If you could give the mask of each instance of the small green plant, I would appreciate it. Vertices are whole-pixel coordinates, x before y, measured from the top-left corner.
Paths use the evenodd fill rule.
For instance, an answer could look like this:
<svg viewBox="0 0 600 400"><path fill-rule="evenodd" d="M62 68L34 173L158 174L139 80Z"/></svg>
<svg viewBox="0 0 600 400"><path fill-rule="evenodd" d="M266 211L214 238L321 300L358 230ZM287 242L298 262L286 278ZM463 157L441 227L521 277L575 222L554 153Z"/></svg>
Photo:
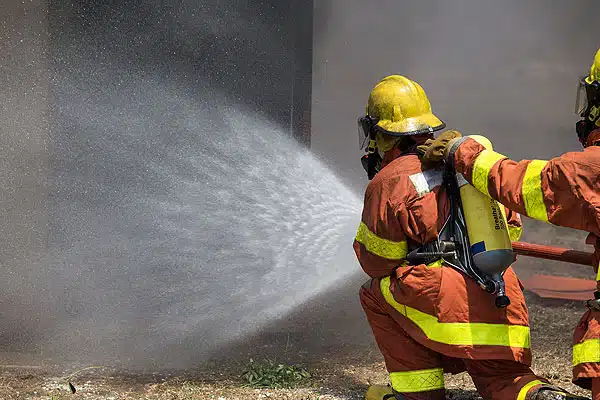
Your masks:
<svg viewBox="0 0 600 400"><path fill-rule="evenodd" d="M247 386L258 388L291 388L310 378L311 374L306 370L295 366L291 366L275 363L271 360L267 360L263 362L256 362L252 358L242 374Z"/></svg>

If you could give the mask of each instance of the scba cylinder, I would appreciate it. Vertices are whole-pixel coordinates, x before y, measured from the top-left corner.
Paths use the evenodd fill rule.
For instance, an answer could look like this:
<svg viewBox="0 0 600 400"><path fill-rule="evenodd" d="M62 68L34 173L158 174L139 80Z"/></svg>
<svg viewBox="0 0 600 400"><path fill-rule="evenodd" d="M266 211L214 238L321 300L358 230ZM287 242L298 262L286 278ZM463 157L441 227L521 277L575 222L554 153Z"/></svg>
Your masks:
<svg viewBox="0 0 600 400"><path fill-rule="evenodd" d="M501 277L503 273L514 261L516 257L511 244L504 207L496 201L483 194L465 180L460 173L457 177L460 189L460 196L470 245L471 254L476 267L482 272L491 277L493 281L503 283ZM468 136L477 141L489 150L492 150L492 143L486 138L479 135Z"/></svg>

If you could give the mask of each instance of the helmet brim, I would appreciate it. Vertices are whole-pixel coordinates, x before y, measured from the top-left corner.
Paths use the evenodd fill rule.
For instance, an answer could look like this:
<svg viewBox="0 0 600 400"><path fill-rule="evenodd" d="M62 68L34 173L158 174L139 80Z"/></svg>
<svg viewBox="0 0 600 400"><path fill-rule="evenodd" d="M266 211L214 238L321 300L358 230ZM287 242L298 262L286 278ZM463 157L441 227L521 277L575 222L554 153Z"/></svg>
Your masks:
<svg viewBox="0 0 600 400"><path fill-rule="evenodd" d="M375 127L378 131L393 136L408 136L425 134L434 132L445 128L446 124L430 112L417 117L409 118L396 122L389 120L379 120Z"/></svg>

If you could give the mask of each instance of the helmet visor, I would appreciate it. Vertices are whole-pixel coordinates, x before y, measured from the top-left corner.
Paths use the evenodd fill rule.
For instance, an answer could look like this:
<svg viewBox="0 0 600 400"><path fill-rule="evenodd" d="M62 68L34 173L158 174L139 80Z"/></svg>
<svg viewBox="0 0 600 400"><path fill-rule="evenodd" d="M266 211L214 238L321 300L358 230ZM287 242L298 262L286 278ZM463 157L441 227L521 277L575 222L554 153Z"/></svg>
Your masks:
<svg viewBox="0 0 600 400"><path fill-rule="evenodd" d="M585 78L579 79L577 90L577 95L575 109L576 114L581 116L586 111L588 106L586 88Z"/></svg>
<svg viewBox="0 0 600 400"><path fill-rule="evenodd" d="M360 150L364 149L369 141L370 127L370 122L368 116L363 116L358 119L358 128L357 126L358 131L359 147Z"/></svg>

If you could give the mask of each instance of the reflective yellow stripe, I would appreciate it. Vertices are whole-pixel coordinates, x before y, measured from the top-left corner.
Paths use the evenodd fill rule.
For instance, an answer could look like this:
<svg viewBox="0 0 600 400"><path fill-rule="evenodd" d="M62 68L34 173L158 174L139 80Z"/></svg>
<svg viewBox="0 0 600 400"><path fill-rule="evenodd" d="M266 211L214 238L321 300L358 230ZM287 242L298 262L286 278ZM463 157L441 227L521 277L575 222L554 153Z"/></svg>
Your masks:
<svg viewBox="0 0 600 400"><path fill-rule="evenodd" d="M528 383L521 388L518 394L517 400L525 400L526 396L530 389L536 386L540 385L544 385L545 383L539 380L535 380Z"/></svg>
<svg viewBox="0 0 600 400"><path fill-rule="evenodd" d="M521 191L527 215L532 218L546 222L548 222L548 218L541 185L541 171L546 165L548 161L536 160L532 160L528 165L523 181Z"/></svg>
<svg viewBox="0 0 600 400"><path fill-rule="evenodd" d="M509 225L508 224L508 229L509 237L511 241L519 241L520 237L521 239L522 231L522 227L517 227Z"/></svg>
<svg viewBox="0 0 600 400"><path fill-rule="evenodd" d="M472 180L472 185L479 191L489 196L488 185L489 173L495 163L507 157L505 156L490 150L483 150L477 157L473 165Z"/></svg>
<svg viewBox="0 0 600 400"><path fill-rule="evenodd" d="M369 230L365 223L361 222L356 235L356 239L359 243L363 244L368 251L380 257L392 260L400 260L406 257L408 249L407 242L404 241L396 242L381 238Z"/></svg>
<svg viewBox="0 0 600 400"><path fill-rule="evenodd" d="M507 223L508 232L510 240L513 241L518 241L520 238L522 234L522 227L518 227L510 225ZM503 215L505 220L507 220L507 218L506 211L504 206L500 205L500 209Z"/></svg>
<svg viewBox="0 0 600 400"><path fill-rule="evenodd" d="M434 368L436 369L419 370L403 372L391 372L390 377L392 388L398 392L403 393L410 393L430 391L444 389L444 377L442 368Z"/></svg>
<svg viewBox="0 0 600 400"><path fill-rule="evenodd" d="M573 367L583 363L600 363L600 339L589 339L591 340L586 340L573 346Z"/></svg>
<svg viewBox="0 0 600 400"><path fill-rule="evenodd" d="M390 276L383 278L380 282L380 288L385 300L399 312L418 326L430 340L449 345L483 345L506 346L517 348L530 348L530 331L528 326L480 323L442 323L438 321L436 317L427 314L415 309L396 302L390 290Z"/></svg>
<svg viewBox="0 0 600 400"><path fill-rule="evenodd" d="M596 281L600 281L600 265L599 263L598 268L597 274Z"/></svg>
<svg viewBox="0 0 600 400"><path fill-rule="evenodd" d="M443 266L444 265L442 259L438 260L426 265L427 267L432 268L438 268Z"/></svg>
<svg viewBox="0 0 600 400"><path fill-rule="evenodd" d="M443 266L444 264L444 262L440 259L438 260L433 262L425 265L429 268L438 268ZM399 266L401 267L405 267L409 266L409 265L407 261L402 261Z"/></svg>

